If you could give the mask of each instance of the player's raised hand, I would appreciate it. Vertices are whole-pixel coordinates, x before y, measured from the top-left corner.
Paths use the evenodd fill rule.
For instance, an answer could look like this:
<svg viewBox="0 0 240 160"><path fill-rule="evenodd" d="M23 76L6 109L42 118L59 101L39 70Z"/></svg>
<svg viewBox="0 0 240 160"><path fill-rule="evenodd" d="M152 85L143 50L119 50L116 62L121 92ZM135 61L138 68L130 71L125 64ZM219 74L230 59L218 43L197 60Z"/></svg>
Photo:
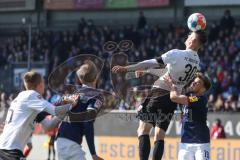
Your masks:
<svg viewBox="0 0 240 160"><path fill-rule="evenodd" d="M115 66L112 68L112 72L115 73L126 73L127 72L127 68L126 67L117 65L118 66Z"/></svg>
<svg viewBox="0 0 240 160"><path fill-rule="evenodd" d="M94 155L92 156L93 160L104 160L104 159L96 155Z"/></svg>
<svg viewBox="0 0 240 160"><path fill-rule="evenodd" d="M144 76L146 73L146 71L138 70L139 71L135 71L136 78L138 78Z"/></svg>

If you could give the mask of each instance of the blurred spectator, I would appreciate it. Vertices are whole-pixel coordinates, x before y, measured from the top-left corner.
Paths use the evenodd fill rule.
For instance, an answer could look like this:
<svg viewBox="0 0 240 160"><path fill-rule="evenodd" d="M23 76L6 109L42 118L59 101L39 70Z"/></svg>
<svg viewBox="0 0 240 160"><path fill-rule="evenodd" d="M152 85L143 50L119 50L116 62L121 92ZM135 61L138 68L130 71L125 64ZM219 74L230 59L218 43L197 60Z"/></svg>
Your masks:
<svg viewBox="0 0 240 160"><path fill-rule="evenodd" d="M48 137L49 136L48 151L48 156L47 160L50 160L51 158L51 153L52 155L52 159L55 160L55 151L54 142L55 142L58 129L59 128L56 128L52 129L53 130L47 132Z"/></svg>
<svg viewBox="0 0 240 160"><path fill-rule="evenodd" d="M231 95L229 96L228 96L224 104L224 107L225 111L237 111L237 103L233 100L233 96Z"/></svg>
<svg viewBox="0 0 240 160"><path fill-rule="evenodd" d="M216 101L214 105L215 107L214 111L224 111L224 101L221 95L219 94L217 97Z"/></svg>
<svg viewBox="0 0 240 160"><path fill-rule="evenodd" d="M217 40L219 32L219 26L214 23L212 25L211 23L209 34L209 39L207 39L211 42L215 40Z"/></svg>
<svg viewBox="0 0 240 160"><path fill-rule="evenodd" d="M6 94L6 93L3 92L1 95L0 108L5 109L3 108L8 109L9 107L8 98Z"/></svg>
<svg viewBox="0 0 240 160"><path fill-rule="evenodd" d="M143 11L141 11L139 12L138 25L138 29L144 29L146 27L147 23L147 21Z"/></svg>
<svg viewBox="0 0 240 160"><path fill-rule="evenodd" d="M161 28L161 25L152 25L147 27L147 21L143 12L139 12L139 17L137 26L130 25L128 26L120 26L116 28L107 25L99 26L95 25L92 20L81 19L77 30L51 31L41 31L33 32L32 37L32 55L31 59L34 63L36 61L49 62L47 68L48 74L60 64L68 58L82 54L91 53L101 58L106 62L98 84L104 90L112 91L112 86L110 76L110 68L111 54L105 52L102 48L103 44L107 41L116 41L117 43L125 39L133 40L134 45L132 49L125 53L128 57L128 62L134 62L159 56L165 52L173 48L184 49L184 40L188 33L188 30L182 26L177 26L169 25L169 28ZM240 79L240 33L239 26L235 25L235 21L231 14L230 10L226 10L218 26L215 22L210 27L209 42L200 50L201 70L206 73L212 78L213 84L213 88L210 94L209 107L210 111L240 111L240 104L238 96L240 93L240 87L239 83ZM11 62L23 62L27 60L27 33L23 30L19 35L2 39L0 47L0 68L3 72L0 73L1 77L5 75L9 70ZM5 83L10 82L6 76L6 79L1 79L0 88L6 89ZM147 77L143 80L148 84L153 81L151 77ZM132 86L136 85L140 81L135 79L130 82ZM138 101L139 97L137 98L133 96L130 102ZM124 80L120 77L116 77L118 83ZM0 105L8 106L5 99ZM51 95L48 90L46 97L48 100ZM130 106L125 109L135 108L135 106Z"/></svg>
<svg viewBox="0 0 240 160"><path fill-rule="evenodd" d="M6 93L2 92L4 93L1 93L0 102L0 124L5 122L5 121L7 114L8 109L10 105L10 101L9 101L7 96Z"/></svg>
<svg viewBox="0 0 240 160"><path fill-rule="evenodd" d="M210 135L212 139L215 139L226 138L226 137L225 133L224 128L221 123L221 120L220 119L216 119L216 120L211 129L211 131Z"/></svg>
<svg viewBox="0 0 240 160"><path fill-rule="evenodd" d="M2 133L4 128L4 124L2 123L0 123L0 135Z"/></svg>
<svg viewBox="0 0 240 160"><path fill-rule="evenodd" d="M32 142L32 134L29 138L29 139L25 147L24 148L23 153L24 157L28 157L33 147Z"/></svg>
<svg viewBox="0 0 240 160"><path fill-rule="evenodd" d="M207 105L208 109L209 112L214 111L214 96L215 95L211 94L209 96Z"/></svg>
<svg viewBox="0 0 240 160"><path fill-rule="evenodd" d="M240 111L240 95L239 93L237 104L237 110Z"/></svg>
<svg viewBox="0 0 240 160"><path fill-rule="evenodd" d="M125 100L121 100L119 105L119 109L122 110L124 110L129 109L129 105Z"/></svg>
<svg viewBox="0 0 240 160"><path fill-rule="evenodd" d="M229 10L225 10L223 17L221 18L220 25L224 31L226 29L231 32L233 28L235 25L235 21L231 14L231 11Z"/></svg>

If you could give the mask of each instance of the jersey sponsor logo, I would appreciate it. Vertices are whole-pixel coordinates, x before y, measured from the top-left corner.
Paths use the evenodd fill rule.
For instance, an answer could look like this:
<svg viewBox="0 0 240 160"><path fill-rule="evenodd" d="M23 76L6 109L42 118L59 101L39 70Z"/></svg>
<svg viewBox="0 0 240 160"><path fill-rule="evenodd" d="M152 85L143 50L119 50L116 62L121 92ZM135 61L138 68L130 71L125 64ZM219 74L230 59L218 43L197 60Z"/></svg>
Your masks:
<svg viewBox="0 0 240 160"><path fill-rule="evenodd" d="M197 65L199 64L199 61L196 60L189 57L185 57L184 59L189 62L194 63Z"/></svg>
<svg viewBox="0 0 240 160"><path fill-rule="evenodd" d="M197 102L198 101L198 97L194 96L190 96L192 97L189 97L189 102L192 103Z"/></svg>

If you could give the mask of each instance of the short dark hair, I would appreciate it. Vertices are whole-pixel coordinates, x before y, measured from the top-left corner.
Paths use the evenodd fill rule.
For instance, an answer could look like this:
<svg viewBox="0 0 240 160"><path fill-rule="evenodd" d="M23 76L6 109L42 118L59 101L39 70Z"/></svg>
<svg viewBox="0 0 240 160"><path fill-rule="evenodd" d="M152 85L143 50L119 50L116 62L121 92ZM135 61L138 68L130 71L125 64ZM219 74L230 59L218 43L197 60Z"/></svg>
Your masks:
<svg viewBox="0 0 240 160"><path fill-rule="evenodd" d="M203 46L208 40L208 36L206 32L207 31L200 30L199 31L195 31L195 32L198 36L198 40L199 40L201 46Z"/></svg>
<svg viewBox="0 0 240 160"><path fill-rule="evenodd" d="M209 78L202 73L201 72L197 72L196 75L195 79L196 78L200 78L203 82L204 87L206 90L206 91L210 89L211 87L211 82Z"/></svg>
<svg viewBox="0 0 240 160"><path fill-rule="evenodd" d="M94 82L97 77L98 73L98 71L96 65L90 60L86 60L82 66L81 64L81 66L77 71L77 75L79 79L82 83L89 83Z"/></svg>
<svg viewBox="0 0 240 160"><path fill-rule="evenodd" d="M41 74L33 71L28 71L30 72L25 73L23 77L24 85L25 89L29 90L32 89L32 90L36 89L37 85L41 83L42 82L42 78Z"/></svg>
<svg viewBox="0 0 240 160"><path fill-rule="evenodd" d="M218 125L221 125L221 121L218 117L216 120L216 121Z"/></svg>

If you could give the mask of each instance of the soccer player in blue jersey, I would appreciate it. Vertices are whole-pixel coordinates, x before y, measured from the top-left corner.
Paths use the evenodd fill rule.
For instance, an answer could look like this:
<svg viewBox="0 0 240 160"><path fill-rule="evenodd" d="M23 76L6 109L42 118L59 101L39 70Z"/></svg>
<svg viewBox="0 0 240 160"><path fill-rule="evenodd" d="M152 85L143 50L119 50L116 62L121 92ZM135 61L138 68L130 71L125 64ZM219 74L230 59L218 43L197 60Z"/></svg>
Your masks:
<svg viewBox="0 0 240 160"><path fill-rule="evenodd" d="M103 97L101 93L95 89L96 85L97 78L98 72L97 68L92 61L87 61L78 69L76 73L78 78L82 85L82 87L78 88L77 92L81 93L80 94L80 98L77 104L73 110L68 114L67 118L70 121L63 121L60 125L58 131L56 143L57 155L59 160L85 160L85 152L83 151L81 146L83 137L85 135L93 160L104 160L96 154L94 142L94 128L93 124L95 118L99 112L103 104ZM75 93L71 95L78 94L79 93Z"/></svg>
<svg viewBox="0 0 240 160"><path fill-rule="evenodd" d="M185 95L178 93L176 86L172 82L170 76L166 77L165 81L171 88L170 94L170 98L173 102L184 105L183 110L182 128L181 133L181 140L180 147L178 155L178 160L210 160L210 136L209 129L206 123L208 109L206 105L208 100L205 92L211 87L211 83L209 79L201 73L197 73L195 77L190 85L187 89L187 93Z"/></svg>

